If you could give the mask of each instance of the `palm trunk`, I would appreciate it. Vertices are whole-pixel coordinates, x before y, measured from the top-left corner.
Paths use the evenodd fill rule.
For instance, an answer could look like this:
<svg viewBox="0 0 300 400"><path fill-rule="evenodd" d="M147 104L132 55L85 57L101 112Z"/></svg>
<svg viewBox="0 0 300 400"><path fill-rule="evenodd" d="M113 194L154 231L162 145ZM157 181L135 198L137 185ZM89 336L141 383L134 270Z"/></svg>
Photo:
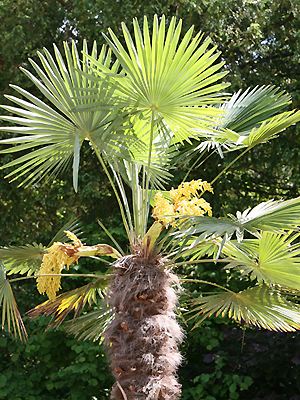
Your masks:
<svg viewBox="0 0 300 400"><path fill-rule="evenodd" d="M105 341L112 371L116 380L111 393L111 400L178 400L181 393L181 388L176 378L176 371L181 361L181 356L178 350L178 346L182 340L183 336L181 329L176 321L174 311L177 301L177 295L172 285L178 284L178 278L167 270L160 259L148 260L133 255L122 258L114 267L114 273L108 297L108 302L115 312L115 318L105 332Z"/></svg>

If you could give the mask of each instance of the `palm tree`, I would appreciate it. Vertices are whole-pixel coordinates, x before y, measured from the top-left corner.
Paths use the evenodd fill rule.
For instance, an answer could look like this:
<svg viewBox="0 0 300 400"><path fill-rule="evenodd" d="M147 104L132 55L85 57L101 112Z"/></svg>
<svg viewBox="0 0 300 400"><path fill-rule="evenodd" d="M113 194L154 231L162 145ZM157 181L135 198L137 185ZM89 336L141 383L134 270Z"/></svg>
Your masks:
<svg viewBox="0 0 300 400"><path fill-rule="evenodd" d="M194 34L192 27L181 36L181 21L171 18L167 28L165 19L155 16L150 30L146 16L142 28L133 20L133 37L123 23L123 38L119 40L111 30L99 54L95 42L90 52L85 41L81 54L74 43L64 45L64 55L54 45L54 56L46 49L38 53L39 63L29 60L36 74L22 69L47 100L41 100L19 86L12 86L22 97L6 96L15 106L1 106L9 113L1 118L11 123L0 130L14 135L0 141L4 145L10 145L0 153L22 153L1 168L12 168L7 177L28 186L64 171L72 161L74 190L78 191L78 177L81 144L86 140L108 178L117 200L128 239L128 249L123 249L105 226L99 222L112 243L88 246L81 242L74 220L64 226L47 246L35 244L1 249L0 303L3 309L2 324L22 339L26 339L26 332L10 284L23 279L36 278L38 291L47 294L49 299L30 312L31 316L53 315L52 326L59 326L71 311L76 317L65 323L66 329L81 339L104 340L115 381L111 399L143 399L174 400L180 398L180 386L175 375L181 359L178 348L184 335L176 319L178 295L186 281L214 287L215 293L203 293L189 302L189 316L197 325L204 319L213 315L225 315L239 323L271 330L290 332L300 328L300 312L296 297L300 294L299 253L300 198L283 201L269 201L227 217L214 217L209 203L203 197L234 162L257 145L267 142L300 120L300 112L283 110L291 101L288 95L271 86L264 86L237 92L231 96L225 93L223 62L218 51L201 33ZM188 182L187 178L176 188L172 188L172 170L183 159L191 163L190 171L205 155L217 152L221 155L238 150L238 156L209 183L201 179ZM211 262L238 271L248 284L248 289L237 292L213 282L176 276L176 267ZM82 257L92 257L107 263L108 257L112 258L106 273L90 274L63 273ZM84 276L92 279L90 284L56 296L64 276ZM94 305L93 311L80 314L87 304ZM9 278L13 273L24 276ZM149 227L150 213L154 221Z"/></svg>

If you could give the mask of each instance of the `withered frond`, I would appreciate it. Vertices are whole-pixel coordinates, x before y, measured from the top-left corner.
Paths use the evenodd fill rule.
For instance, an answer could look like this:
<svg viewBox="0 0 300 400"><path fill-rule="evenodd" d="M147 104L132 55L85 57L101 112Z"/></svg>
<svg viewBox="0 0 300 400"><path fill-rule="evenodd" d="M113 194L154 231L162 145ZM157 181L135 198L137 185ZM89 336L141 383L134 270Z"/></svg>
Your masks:
<svg viewBox="0 0 300 400"><path fill-rule="evenodd" d="M99 299L103 299L104 295L104 291L109 277L104 275L93 282L76 289L63 293L53 300L48 300L28 312L28 315L33 318L37 317L41 315L48 316L52 316L52 319L48 327L58 327L72 311L74 314L75 319L82 311L86 304L92 305L97 303Z"/></svg>

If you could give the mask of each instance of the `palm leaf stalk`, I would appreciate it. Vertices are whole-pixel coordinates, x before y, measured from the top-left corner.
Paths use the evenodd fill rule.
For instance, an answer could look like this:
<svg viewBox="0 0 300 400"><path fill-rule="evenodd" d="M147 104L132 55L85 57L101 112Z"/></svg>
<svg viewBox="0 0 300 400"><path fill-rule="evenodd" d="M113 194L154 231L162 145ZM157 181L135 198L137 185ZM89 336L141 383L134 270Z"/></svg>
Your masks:
<svg viewBox="0 0 300 400"><path fill-rule="evenodd" d="M111 394L113 400L179 400L181 390L176 374L181 358L178 348L183 338L183 332L176 319L178 296L185 283L212 288L214 293L202 292L190 301L188 319L194 320L194 328L211 315L225 316L245 325L277 331L291 332L300 329L300 312L297 299L300 293L298 231L300 224L300 199L264 202L253 208L225 217L212 216L212 209L203 196L213 191L211 184L201 179L183 183L171 189L172 172L181 160L204 160L216 151L224 158L228 152L242 150L233 161L216 176L214 182L241 157L255 146L269 141L300 120L299 111L284 111L291 101L288 95L271 86L256 87L230 96L223 93L228 85L224 80L223 61L218 61L220 54L208 39L190 29L182 36L182 22L171 17L168 26L164 16L160 19L155 15L151 30L146 16L142 26L134 18L133 33L122 23L123 38L119 39L111 29L99 54L94 43L91 53L84 41L81 58L74 43L64 45L64 55L54 46L54 58L46 48L38 55L41 65L31 61L35 74L23 71L46 98L46 102L13 85L22 98L11 96L7 97L17 106L2 106L9 113L1 118L11 124L0 128L2 132L14 134L12 138L3 138L0 143L9 146L0 152L23 154L1 168L13 168L7 177L12 180L21 179L21 185L37 184L41 179L60 173L72 161L73 186L77 190L81 147L84 140L88 141L111 185L119 206L124 227L128 237L129 251L122 249L106 227L99 223L113 244L85 245L75 234L75 227L63 229L47 246L38 244L0 248L0 258L3 263L3 288L25 279L37 279L37 289L50 298L29 312L30 316L47 315L53 317L51 326L58 327L63 323L67 331L80 338L104 342L115 381ZM216 268L234 269L250 282L248 289L237 293L218 283L190 277L188 273L192 265L211 263ZM24 330L11 290L0 291L4 320L12 321L14 334L24 337ZM108 266L106 274L74 274L67 271L83 257L91 257ZM82 287L57 295L66 276L73 278L80 276L93 280ZM180 278L174 273L179 266L188 272ZM126 184L131 190L131 199L127 198ZM75 318L64 323L71 312ZM149 226L150 211L155 221ZM26 275L9 279L9 274ZM253 238L244 239L245 232Z"/></svg>

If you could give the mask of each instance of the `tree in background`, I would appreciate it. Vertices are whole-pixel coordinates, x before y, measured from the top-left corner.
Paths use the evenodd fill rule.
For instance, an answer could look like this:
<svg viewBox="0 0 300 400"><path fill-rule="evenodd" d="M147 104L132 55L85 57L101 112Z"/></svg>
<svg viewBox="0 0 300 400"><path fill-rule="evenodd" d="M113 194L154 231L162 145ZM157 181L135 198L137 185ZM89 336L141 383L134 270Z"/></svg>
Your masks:
<svg viewBox="0 0 300 400"><path fill-rule="evenodd" d="M5 164L3 168L14 168L7 176L12 180L21 179L21 185L33 185L48 176L55 176L66 169L71 159L73 187L77 193L81 146L84 140L88 141L110 183L117 200L128 241L129 252L122 248L107 229L102 227L114 244L84 245L73 232L64 232L72 243L61 243L61 232L46 248L36 245L1 249L3 263L1 291L4 324L22 339L27 335L15 301L10 284L24 278L7 279L5 272L32 275L36 278L38 291L48 295L49 300L34 309L30 315L53 315L58 326L72 310L78 318L69 323L69 330L82 338L104 338L116 382L111 393L111 399L178 399L181 391L175 375L181 360L178 348L183 335L175 317L177 300L176 286L186 281L217 287L222 292L201 294L189 304L194 318L204 319L212 315L226 315L238 322L271 330L293 332L300 327L299 305L295 301L299 293L299 252L298 235L300 199L269 201L227 218L212 217L211 205L201 196L206 192L213 192L211 184L200 179L187 182L188 173L177 189L165 190L172 177L172 170L178 160L217 151L222 157L224 151L244 150L229 165L212 180L212 185L237 160L256 146L272 139L287 128L300 120L300 112L282 110L291 102L289 96L269 85L237 92L230 99L221 92L228 86L222 80L226 72L220 71L224 63L217 61L220 54L200 32L193 37L193 27L180 39L181 21L172 18L167 29L164 16L160 22L155 15L151 32L145 17L142 29L134 19L134 36L122 25L124 47L111 29L107 38L109 49L104 46L98 54L96 44L89 52L85 41L81 59L74 43L64 46L64 57L54 45L54 59L47 49L38 54L41 65L30 61L35 73L21 69L47 99L51 106L21 87L11 86L23 97L7 96L16 106L3 106L11 115L1 117L14 125L1 127L2 131L20 135L0 142L12 146L1 153L22 152L20 156ZM215 282L192 278L179 278L174 273L177 267L209 262L225 263L228 272L236 269L249 287L236 292ZM104 273L81 276L95 278L94 282L56 297L63 275L76 276L62 273L82 257L111 257L115 259ZM87 302L96 304L96 310L79 318L80 311ZM154 223L147 227L152 203ZM255 238L243 239L246 232ZM187 150L184 146L185 142L191 143ZM130 197L124 186L130 188ZM111 58L112 51L117 61Z"/></svg>

